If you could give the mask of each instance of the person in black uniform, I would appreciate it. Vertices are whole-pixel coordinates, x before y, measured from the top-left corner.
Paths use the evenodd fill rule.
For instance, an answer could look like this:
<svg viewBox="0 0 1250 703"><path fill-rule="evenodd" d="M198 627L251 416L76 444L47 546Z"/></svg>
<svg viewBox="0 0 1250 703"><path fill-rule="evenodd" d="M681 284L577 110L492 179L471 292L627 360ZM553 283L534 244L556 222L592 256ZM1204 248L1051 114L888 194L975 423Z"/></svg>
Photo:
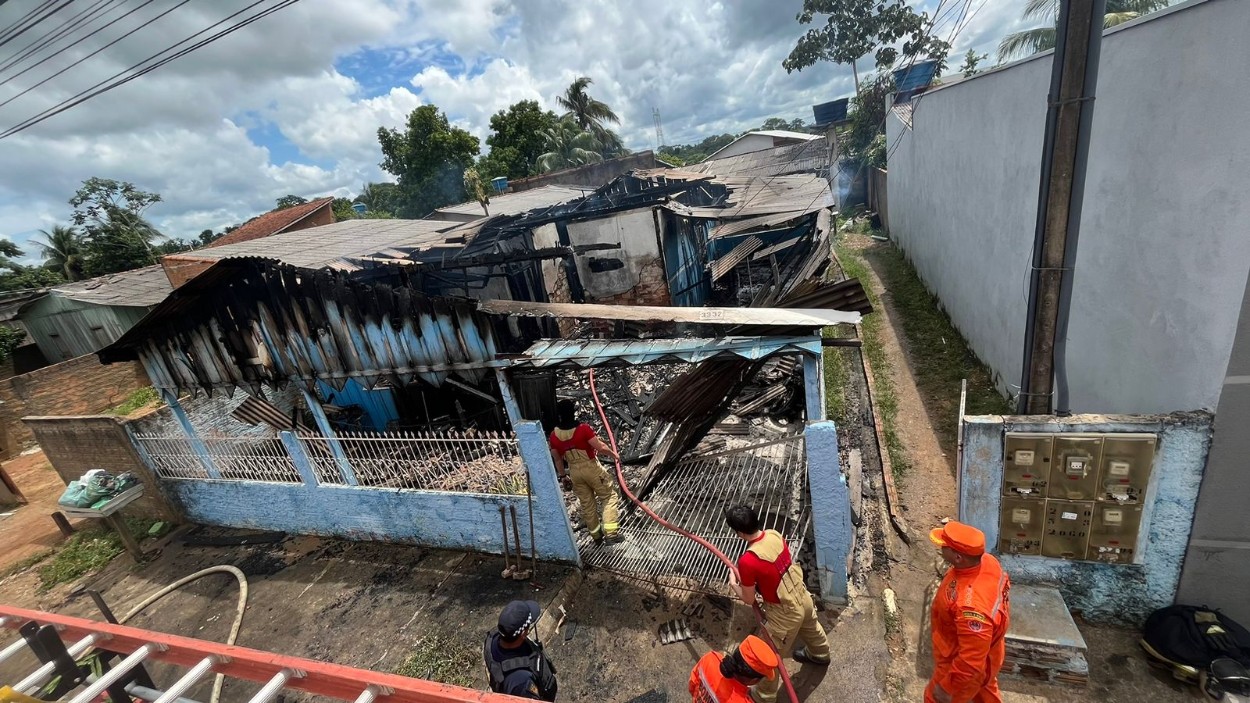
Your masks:
<svg viewBox="0 0 1250 703"><path fill-rule="evenodd" d="M555 701L557 691L556 670L543 651L542 644L527 637L538 621L540 610L538 603L533 601L512 601L501 611L496 628L487 633L483 647L483 653L491 691L523 698L547 701Z"/></svg>

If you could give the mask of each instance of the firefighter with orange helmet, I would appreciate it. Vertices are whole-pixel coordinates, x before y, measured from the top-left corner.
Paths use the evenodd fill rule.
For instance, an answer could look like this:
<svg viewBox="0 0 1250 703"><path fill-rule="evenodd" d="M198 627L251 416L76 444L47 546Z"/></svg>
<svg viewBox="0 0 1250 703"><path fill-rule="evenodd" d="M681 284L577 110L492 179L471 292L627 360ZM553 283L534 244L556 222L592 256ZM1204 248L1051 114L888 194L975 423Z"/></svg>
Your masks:
<svg viewBox="0 0 1250 703"><path fill-rule="evenodd" d="M935 671L925 691L924 703L1001 703L997 680L1005 655L1005 637L1009 624L1009 602L1010 580L996 557L985 553L985 536L979 529L951 520L945 526L930 531L930 540L940 549L942 557L950 566L939 586L932 604L930 615Z"/></svg>
<svg viewBox="0 0 1250 703"><path fill-rule="evenodd" d="M688 684L693 703L752 703L750 687L764 680L774 680L777 676L777 668L780 664L777 654L760 638L750 634L738 647L725 653L711 651L703 656L692 671Z"/></svg>

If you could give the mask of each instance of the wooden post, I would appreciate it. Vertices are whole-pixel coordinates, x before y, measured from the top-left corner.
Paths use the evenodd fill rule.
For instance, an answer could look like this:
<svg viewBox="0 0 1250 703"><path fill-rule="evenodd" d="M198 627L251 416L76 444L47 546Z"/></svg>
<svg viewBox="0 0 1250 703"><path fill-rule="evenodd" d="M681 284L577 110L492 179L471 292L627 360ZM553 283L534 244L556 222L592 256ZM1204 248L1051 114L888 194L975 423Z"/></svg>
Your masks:
<svg viewBox="0 0 1250 703"><path fill-rule="evenodd" d="M60 512L53 512L51 517L64 537L71 537L75 532L74 528L68 521L66 517Z"/></svg>

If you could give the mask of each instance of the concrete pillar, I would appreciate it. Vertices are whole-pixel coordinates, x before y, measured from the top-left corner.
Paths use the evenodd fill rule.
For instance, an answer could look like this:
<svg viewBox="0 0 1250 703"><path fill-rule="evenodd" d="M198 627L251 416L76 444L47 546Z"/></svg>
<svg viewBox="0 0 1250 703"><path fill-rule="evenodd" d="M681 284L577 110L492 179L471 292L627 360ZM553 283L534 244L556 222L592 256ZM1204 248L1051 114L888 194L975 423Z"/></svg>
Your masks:
<svg viewBox="0 0 1250 703"><path fill-rule="evenodd" d="M823 357L806 353L802 355L804 379L805 399L808 423L825 420L825 381L823 373Z"/></svg>
<svg viewBox="0 0 1250 703"><path fill-rule="evenodd" d="M175 419L187 437L192 450L204 468L209 479L222 479L221 473L215 465L206 446L196 431L184 409L179 402L176 393L161 387L159 391L163 399L170 409ZM156 466L149 464L155 475ZM142 455L150 461L145 451Z"/></svg>
<svg viewBox="0 0 1250 703"><path fill-rule="evenodd" d="M540 422L529 420L513 421L513 427L518 439L520 452L529 478L535 525L546 525L549 529L538 529L538 534L553 535L554 544L538 545L540 552L553 558L581 565L575 538L566 512L561 489L551 457L548 443Z"/></svg>
<svg viewBox="0 0 1250 703"><path fill-rule="evenodd" d="M352 486L358 485L354 472L319 400L301 384L300 389L307 406L314 419L315 423L322 434L341 473L345 484Z"/></svg>
<svg viewBox="0 0 1250 703"><path fill-rule="evenodd" d="M807 424L805 436L816 560L822 600L828 605L846 605L848 596L847 587L848 572L854 538L848 487L840 466L836 427L832 421L818 421Z"/></svg>
<svg viewBox="0 0 1250 703"><path fill-rule="evenodd" d="M318 482L314 468L302 444L293 432L287 431L280 431L279 438L286 449L302 479L305 484L312 487L316 487Z"/></svg>

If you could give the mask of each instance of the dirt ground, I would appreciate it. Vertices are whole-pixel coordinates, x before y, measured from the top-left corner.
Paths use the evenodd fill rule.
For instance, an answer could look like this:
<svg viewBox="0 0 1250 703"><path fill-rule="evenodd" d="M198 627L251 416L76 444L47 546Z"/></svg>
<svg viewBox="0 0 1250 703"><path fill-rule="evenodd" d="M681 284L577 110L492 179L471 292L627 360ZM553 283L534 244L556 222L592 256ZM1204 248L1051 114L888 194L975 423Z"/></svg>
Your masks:
<svg viewBox="0 0 1250 703"><path fill-rule="evenodd" d="M4 469L29 501L26 505L0 508L0 514L9 513L0 518L0 573L20 561L60 544L64 538L49 516L58 510L56 502L64 490L65 484L48 463L42 451L37 450L4 462Z"/></svg>
<svg viewBox="0 0 1250 703"><path fill-rule="evenodd" d="M936 555L924 533L947 517L955 517L955 458L942 451L924 400L916 389L910 350L900 329L889 291L884 288L875 269L872 281L865 281L880 295L884 308L873 313L884 316L888 323L881 326L881 338L893 370L898 406L896 429L911 461L911 470L898 481L899 495L911 534L911 545L889 534L889 569L885 581L896 593L900 616L897 630L888 637L892 660L885 688L896 703L921 701L931 666L928 652L920 646L921 630L927 607L926 590L936 576ZM1127 629L1092 625L1078 620L1078 626L1087 642L1091 681L1087 689L1066 688L1001 678L1006 703L1074 703L1078 701L1134 702L1139 701L1183 701L1196 699L1195 692L1172 681L1168 675L1149 668L1136 643L1137 632ZM851 236L847 245L862 252L870 266L874 266L873 251L885 246L865 237Z"/></svg>

